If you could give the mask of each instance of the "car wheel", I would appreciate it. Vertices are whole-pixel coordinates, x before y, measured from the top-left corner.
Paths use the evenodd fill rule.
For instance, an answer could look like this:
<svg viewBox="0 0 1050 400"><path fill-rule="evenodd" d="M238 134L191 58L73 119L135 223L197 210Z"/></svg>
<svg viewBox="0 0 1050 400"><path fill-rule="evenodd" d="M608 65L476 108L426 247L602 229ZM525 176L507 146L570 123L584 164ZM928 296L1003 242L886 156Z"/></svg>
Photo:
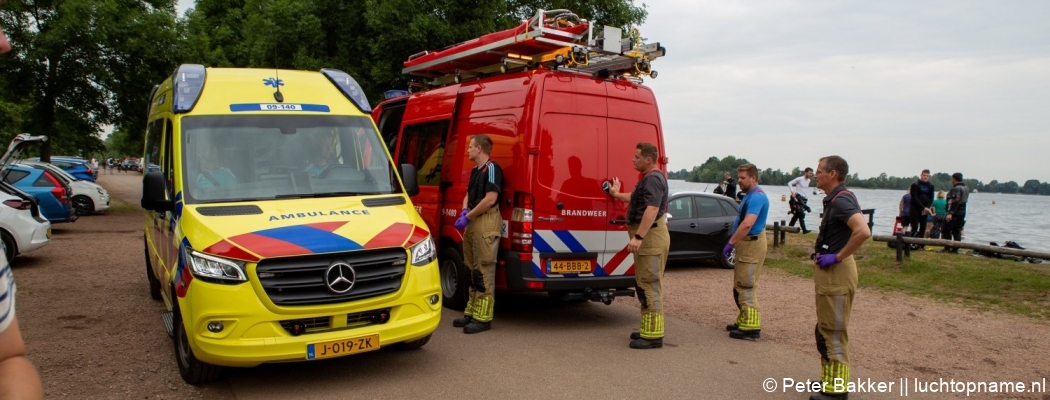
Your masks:
<svg viewBox="0 0 1050 400"><path fill-rule="evenodd" d="M86 196L74 196L72 200L76 215L81 216L88 215L94 212L94 205L92 200Z"/></svg>
<svg viewBox="0 0 1050 400"><path fill-rule="evenodd" d="M17 245L12 236L8 232L4 231L0 231L0 240L1 238L5 247L5 253L6 261L10 264L17 253Z"/></svg>
<svg viewBox="0 0 1050 400"><path fill-rule="evenodd" d="M449 247L444 250L441 257L439 267L443 301L444 306L450 309L459 311L464 309L467 302L469 281L467 271L465 267L462 263L462 258L456 249Z"/></svg>
<svg viewBox="0 0 1050 400"><path fill-rule="evenodd" d="M399 343L394 346L395 349L400 350L413 350L418 349L422 347L428 343L432 336L431 334L417 340Z"/></svg>
<svg viewBox="0 0 1050 400"><path fill-rule="evenodd" d="M213 381L220 378L222 373L222 367L217 366L205 363L197 359L194 355L192 349L188 343L188 337L180 315L180 310L176 307L174 311L175 338L174 339L175 355L180 375L186 383L193 385L197 385Z"/></svg>
<svg viewBox="0 0 1050 400"><path fill-rule="evenodd" d="M725 269L735 269L735 263L736 249L733 249L728 258L720 252L719 256L720 266Z"/></svg>
<svg viewBox="0 0 1050 400"><path fill-rule="evenodd" d="M161 300L161 282L154 275L152 268L148 246L148 244L144 238L144 252L145 258L146 274L149 285L149 291L150 297L154 300Z"/></svg>

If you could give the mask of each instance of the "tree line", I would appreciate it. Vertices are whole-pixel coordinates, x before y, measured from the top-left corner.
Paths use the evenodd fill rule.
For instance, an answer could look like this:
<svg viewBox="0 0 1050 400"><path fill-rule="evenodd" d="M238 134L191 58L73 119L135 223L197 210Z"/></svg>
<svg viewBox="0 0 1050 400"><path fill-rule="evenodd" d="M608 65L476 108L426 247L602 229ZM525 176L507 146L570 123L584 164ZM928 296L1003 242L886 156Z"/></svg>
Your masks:
<svg viewBox="0 0 1050 400"><path fill-rule="evenodd" d="M717 183L723 181L724 173L729 172L735 179L737 166L749 163L746 159L729 156L721 159L712 156L699 166L695 166L690 170L669 171L669 179L678 179L690 182L700 182ZM987 183L974 179L963 179L968 188L990 193L1029 194L1050 195L1050 182L1041 182L1035 179L1027 180L1022 186L1013 181L1001 182L994 180ZM883 172L875 177L861 179L857 173L853 173L845 180L848 186L856 188L907 190L919 177L892 177ZM769 168L759 171L760 183L766 185L786 185L791 180L802 175L802 169L797 167L788 172ZM952 186L950 173L939 172L930 174L929 181L939 190L947 190Z"/></svg>
<svg viewBox="0 0 1050 400"><path fill-rule="evenodd" d="M176 15L176 0L75 0L53 1L7 1L0 9L0 22L15 48L0 59L0 132L4 144L20 132L48 135L50 140L33 152L48 160L51 154L102 157L140 154L142 150L148 99L152 86L171 75L179 64L192 63L213 67L235 67L313 70L332 67L350 73L362 86L372 103L378 103L387 89L408 89L410 78L401 74L402 64L410 55L426 50L436 50L492 32L510 28L533 15L536 9L568 9L598 25L624 26L641 24L647 16L644 4L636 5L633 0L477 0L468 2L428 0L197 0L195 6L183 16ZM105 127L113 127L113 132L104 142L100 137Z"/></svg>

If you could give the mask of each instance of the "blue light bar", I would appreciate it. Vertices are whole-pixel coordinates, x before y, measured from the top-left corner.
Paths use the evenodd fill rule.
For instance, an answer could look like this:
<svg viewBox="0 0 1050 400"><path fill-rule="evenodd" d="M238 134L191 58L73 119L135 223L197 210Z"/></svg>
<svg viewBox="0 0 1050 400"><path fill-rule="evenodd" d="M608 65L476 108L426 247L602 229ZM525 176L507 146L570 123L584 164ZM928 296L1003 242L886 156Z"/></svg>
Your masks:
<svg viewBox="0 0 1050 400"><path fill-rule="evenodd" d="M197 64L184 64L178 67L172 78L174 96L172 105L174 114L185 113L192 110L200 96L203 88L206 76L205 66Z"/></svg>
<svg viewBox="0 0 1050 400"><path fill-rule="evenodd" d="M348 74L342 71L334 69L321 69L321 73L337 86L341 92L359 108L363 113L371 113L372 109L362 89L354 79Z"/></svg>
<svg viewBox="0 0 1050 400"><path fill-rule="evenodd" d="M386 99L390 99L403 96L406 96L410 94L407 90L389 90L384 93Z"/></svg>

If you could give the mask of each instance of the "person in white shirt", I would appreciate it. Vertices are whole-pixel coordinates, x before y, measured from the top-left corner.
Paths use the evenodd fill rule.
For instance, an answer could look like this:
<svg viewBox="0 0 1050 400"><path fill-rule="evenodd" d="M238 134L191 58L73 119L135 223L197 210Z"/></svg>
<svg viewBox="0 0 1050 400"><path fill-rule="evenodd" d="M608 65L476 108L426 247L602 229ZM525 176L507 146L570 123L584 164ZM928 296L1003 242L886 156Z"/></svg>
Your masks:
<svg viewBox="0 0 1050 400"><path fill-rule="evenodd" d="M805 195L808 189L810 181L813 176L813 168L806 167L804 171L803 175L792 180L787 184L791 193L791 200L789 201L790 213L792 216L788 226L794 226L797 220L803 234L808 233L805 223L805 215L810 209L807 204L808 199Z"/></svg>

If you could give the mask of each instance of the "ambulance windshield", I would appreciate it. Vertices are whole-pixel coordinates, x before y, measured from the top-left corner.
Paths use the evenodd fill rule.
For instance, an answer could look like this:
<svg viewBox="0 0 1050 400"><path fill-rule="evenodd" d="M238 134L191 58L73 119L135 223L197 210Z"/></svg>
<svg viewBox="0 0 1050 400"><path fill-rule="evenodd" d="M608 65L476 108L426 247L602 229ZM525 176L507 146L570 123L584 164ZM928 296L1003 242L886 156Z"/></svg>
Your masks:
<svg viewBox="0 0 1050 400"><path fill-rule="evenodd" d="M280 199L401 193L402 189L384 147L368 117L313 115L257 115L194 116L182 118L182 158L185 202L189 204Z"/></svg>

